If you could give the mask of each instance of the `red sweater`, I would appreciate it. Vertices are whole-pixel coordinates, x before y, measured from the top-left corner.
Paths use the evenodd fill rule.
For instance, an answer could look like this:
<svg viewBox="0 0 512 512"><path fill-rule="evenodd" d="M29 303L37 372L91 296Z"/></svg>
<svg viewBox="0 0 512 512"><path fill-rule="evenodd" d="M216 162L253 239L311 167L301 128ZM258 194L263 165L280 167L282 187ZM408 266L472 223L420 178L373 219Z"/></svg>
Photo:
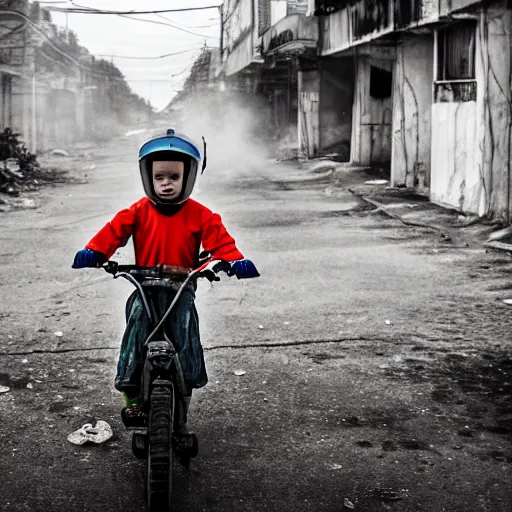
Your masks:
<svg viewBox="0 0 512 512"><path fill-rule="evenodd" d="M93 237L86 247L104 254L109 259L119 247L124 246L132 235L134 244L136 264L140 266L154 266L162 264L194 268L202 244L203 249L212 253L212 258L230 261L243 259L243 255L237 248L234 240L229 234L223 224L220 216L194 200L188 199L180 210L172 216L167 216L158 212L149 199L145 197L126 209L122 210Z"/></svg>

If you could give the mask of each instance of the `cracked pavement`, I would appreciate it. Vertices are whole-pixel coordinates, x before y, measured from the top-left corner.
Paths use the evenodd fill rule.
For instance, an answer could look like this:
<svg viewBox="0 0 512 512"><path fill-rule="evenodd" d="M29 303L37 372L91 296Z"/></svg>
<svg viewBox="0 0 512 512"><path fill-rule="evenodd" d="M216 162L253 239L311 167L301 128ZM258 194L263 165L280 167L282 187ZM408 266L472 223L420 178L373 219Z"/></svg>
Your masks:
<svg viewBox="0 0 512 512"><path fill-rule="evenodd" d="M512 262L503 255L485 252L479 245L456 246L428 230L405 226L383 215L370 215L344 186L327 191L325 182L281 185L268 180L268 173L290 173L290 166L229 168L212 158L210 169L199 179L196 198L220 213L244 254L256 262L262 278L246 281L224 278L217 284L199 283L197 303L210 383L194 394L189 421L199 438L201 452L188 471L176 469L174 500L179 511L360 511L465 512L469 510L507 512L512 508L512 353L510 344L511 308L501 300L512 296ZM128 139L105 146L96 154L97 166L86 184L42 190L40 209L3 214L0 229L0 353L0 384L12 388L0 396L0 511L143 511L142 463L131 456L130 439L119 418L122 399L112 386L123 322L124 302L131 290L130 284L113 280L100 270L73 271L70 267L73 255L118 210L139 198L141 191L136 162L137 140ZM72 446L65 437L92 418L107 420L114 429L114 438L101 446ZM118 261L131 262L129 245L115 257Z"/></svg>

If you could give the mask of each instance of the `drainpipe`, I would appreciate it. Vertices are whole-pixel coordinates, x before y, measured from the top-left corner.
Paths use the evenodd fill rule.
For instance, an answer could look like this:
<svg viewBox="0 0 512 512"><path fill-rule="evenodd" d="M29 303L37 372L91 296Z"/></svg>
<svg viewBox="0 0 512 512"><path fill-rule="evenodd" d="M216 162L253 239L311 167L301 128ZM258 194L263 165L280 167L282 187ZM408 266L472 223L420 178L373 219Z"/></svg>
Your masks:
<svg viewBox="0 0 512 512"><path fill-rule="evenodd" d="M292 74L293 60L289 58L288 63L288 74L287 97L287 129L289 129L291 121L292 101Z"/></svg>

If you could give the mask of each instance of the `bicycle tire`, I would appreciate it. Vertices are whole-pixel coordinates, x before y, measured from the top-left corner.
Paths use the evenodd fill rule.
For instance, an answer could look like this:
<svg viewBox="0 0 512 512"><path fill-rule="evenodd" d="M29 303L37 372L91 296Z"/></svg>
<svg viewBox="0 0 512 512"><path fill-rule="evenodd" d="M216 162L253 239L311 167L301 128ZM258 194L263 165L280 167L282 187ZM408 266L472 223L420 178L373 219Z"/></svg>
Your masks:
<svg viewBox="0 0 512 512"><path fill-rule="evenodd" d="M151 392L150 403L148 438L148 450L146 484L148 507L149 512L169 512L171 508L173 457L172 437L174 409L173 387L161 386L155 386Z"/></svg>

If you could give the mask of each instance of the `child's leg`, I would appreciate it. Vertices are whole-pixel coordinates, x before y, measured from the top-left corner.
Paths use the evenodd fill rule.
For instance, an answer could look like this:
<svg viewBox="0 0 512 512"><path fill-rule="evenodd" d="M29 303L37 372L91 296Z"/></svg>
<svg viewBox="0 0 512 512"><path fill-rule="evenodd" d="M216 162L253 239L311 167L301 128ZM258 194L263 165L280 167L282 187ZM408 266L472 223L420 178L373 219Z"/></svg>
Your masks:
<svg viewBox="0 0 512 512"><path fill-rule="evenodd" d="M119 391L123 392L127 406L136 405L136 400L139 390L142 367L141 354L141 346L144 342L148 329L148 321L146 313L137 292L134 292L128 299L126 307L126 326L121 346L117 368L117 374L115 380L115 386Z"/></svg>
<svg viewBox="0 0 512 512"><path fill-rule="evenodd" d="M125 401L126 406L128 407L137 406L138 402L138 396L136 395L134 396L130 393L123 392L122 394Z"/></svg>

